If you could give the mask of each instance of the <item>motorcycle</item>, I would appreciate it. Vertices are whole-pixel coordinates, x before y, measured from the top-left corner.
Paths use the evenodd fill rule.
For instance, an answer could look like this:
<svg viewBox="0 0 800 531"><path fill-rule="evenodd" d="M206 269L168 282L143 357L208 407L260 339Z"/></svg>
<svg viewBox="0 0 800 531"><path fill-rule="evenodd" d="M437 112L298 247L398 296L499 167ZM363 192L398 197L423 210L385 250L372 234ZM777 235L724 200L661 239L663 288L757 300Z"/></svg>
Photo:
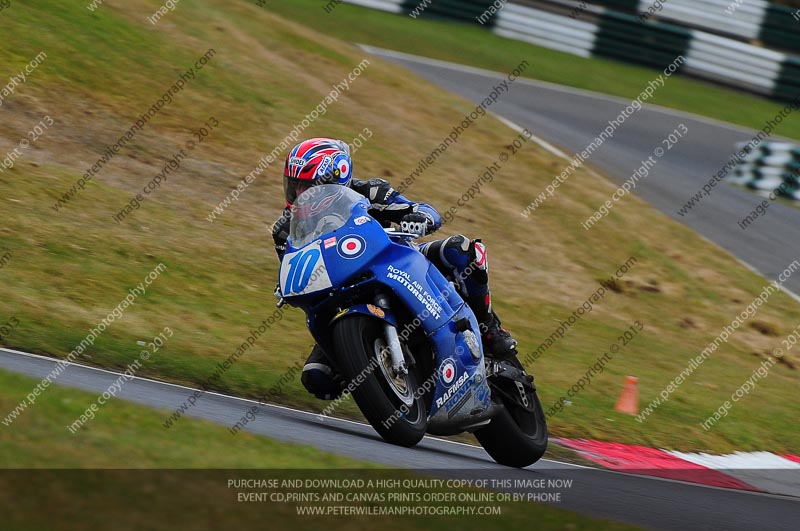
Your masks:
<svg viewBox="0 0 800 531"><path fill-rule="evenodd" d="M368 214L370 201L346 186L327 184L310 188L298 197L293 207L287 248L280 267L278 307L288 304L306 312L308 330L330 358L366 419L386 442L407 447L415 446L426 434L451 435L471 431L494 461L510 467L525 467L539 460L547 448L547 425L534 382L517 359L503 360L484 357L479 324L453 283L421 254L413 241L423 232L404 222L399 229L385 227Z"/></svg>

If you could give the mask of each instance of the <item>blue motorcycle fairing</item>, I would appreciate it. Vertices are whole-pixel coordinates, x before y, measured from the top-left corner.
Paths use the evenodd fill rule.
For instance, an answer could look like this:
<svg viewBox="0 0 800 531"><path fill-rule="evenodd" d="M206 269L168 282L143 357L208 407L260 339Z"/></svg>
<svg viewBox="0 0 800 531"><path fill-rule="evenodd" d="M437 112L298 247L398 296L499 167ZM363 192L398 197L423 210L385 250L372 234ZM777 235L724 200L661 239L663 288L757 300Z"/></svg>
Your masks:
<svg viewBox="0 0 800 531"><path fill-rule="evenodd" d="M438 425L458 424L469 419L470 413L485 410L490 406L489 389L485 375L479 325L473 313L460 296L453 285L417 249L408 246L395 244L391 252L378 257L370 266L376 275L375 282L390 288L407 307L417 309L417 317L411 324L419 322L419 327L426 332L435 349L436 385L434 397L429 413L429 428L442 432ZM475 338L471 349L462 333L458 332L455 324L461 319L467 319L470 325L469 330ZM443 373L444 362L449 359L453 363L453 379ZM472 351L478 351L478 360L473 356Z"/></svg>
<svg viewBox="0 0 800 531"><path fill-rule="evenodd" d="M339 312L329 321L328 326L332 326L339 319L348 315L357 314L361 314L383 320L396 327L399 326L395 317L389 310L383 309L371 304L358 304L345 309L344 309Z"/></svg>
<svg viewBox="0 0 800 531"><path fill-rule="evenodd" d="M283 296L289 304L302 308L306 312L308 329L324 349L332 348L331 325L336 318L352 312L380 317L369 311L364 299L353 300L355 292L373 294L389 292L416 317L403 325L421 329L429 339L435 356L433 377L436 381L429 413L429 430L454 433L474 423L474 418L487 411L491 404L489 387L486 379L479 327L473 312L465 303L452 284L408 240L391 238L378 221L368 215L369 202L364 198L351 204L349 217L336 228L319 236L305 246L295 247L290 235L280 271L280 283ZM461 333L455 323L467 319L469 326L465 329L462 322Z"/></svg>

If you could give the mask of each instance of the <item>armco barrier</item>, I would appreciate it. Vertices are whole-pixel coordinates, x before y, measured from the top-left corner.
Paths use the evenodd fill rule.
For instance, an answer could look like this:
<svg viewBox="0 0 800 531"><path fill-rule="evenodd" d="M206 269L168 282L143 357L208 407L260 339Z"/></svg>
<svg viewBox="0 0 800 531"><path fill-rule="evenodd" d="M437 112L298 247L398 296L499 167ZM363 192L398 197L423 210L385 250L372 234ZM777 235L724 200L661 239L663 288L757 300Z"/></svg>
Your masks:
<svg viewBox="0 0 800 531"><path fill-rule="evenodd" d="M662 68L671 63L680 55L686 56L692 36L690 31L678 26L663 24L641 24L634 16L608 11L601 16L600 28L593 52L595 56L606 57L658 68Z"/></svg>
<svg viewBox="0 0 800 531"><path fill-rule="evenodd" d="M558 4L573 7L588 3L636 15L647 14L656 19L666 21L747 42L756 40L771 48L796 52L800 52L800 13L795 9L761 0L745 0L738 2L734 0L589 0L585 2L576 0L540 0L544 3Z"/></svg>
<svg viewBox="0 0 800 531"><path fill-rule="evenodd" d="M774 94L778 99L789 101L794 99L799 93L800 81L800 59L796 57L791 57L784 62L782 70L775 87Z"/></svg>
<svg viewBox="0 0 800 531"><path fill-rule="evenodd" d="M653 19L667 21L716 34L720 34L744 40L757 39L766 16L769 3L763 0L745 0L736 6L733 0L592 0L591 4L639 16L644 15L642 21ZM541 2L571 6L579 5L583 2L576 0L541 0Z"/></svg>
<svg viewBox="0 0 800 531"><path fill-rule="evenodd" d="M494 13L487 23L497 35L585 57L598 56L663 69L682 55L687 59L682 69L685 73L714 82L747 90L785 101L793 101L800 93L800 59L778 51L768 49L737 40L674 24L649 20L643 22L639 17L585 3L568 0L551 0L563 8L583 4L585 10L561 14L509 2ZM496 2L488 0L343 0L350 3L408 14L414 17L433 16L475 22ZM600 2L609 6L634 12L653 4L644 0L619 0ZM697 0L697 4L720 6L723 0ZM664 6L674 2L676 6L688 5L681 0L661 0Z"/></svg>
<svg viewBox="0 0 800 531"><path fill-rule="evenodd" d="M766 193L775 192L776 196L800 201L800 147L792 144L773 142L767 142L752 151L735 169L729 180L733 183L743 185L755 190ZM741 149L744 145L737 146Z"/></svg>
<svg viewBox="0 0 800 531"><path fill-rule="evenodd" d="M343 0L344 2L369 8L396 13L403 13L404 11L402 6L405 0Z"/></svg>
<svg viewBox="0 0 800 531"><path fill-rule="evenodd" d="M687 71L697 76L755 91L767 95L777 95L778 82L787 59L783 53L756 47L745 43L702 32L693 32L688 54ZM792 91L791 86L787 84L786 97Z"/></svg>
<svg viewBox="0 0 800 531"><path fill-rule="evenodd" d="M600 28L595 24L525 7L512 4L507 4L504 9L497 14L493 31L498 35L515 40L519 40L584 57L590 57L595 46L596 36Z"/></svg>
<svg viewBox="0 0 800 531"><path fill-rule="evenodd" d="M431 0L428 5L422 0L404 0L402 3L403 9L410 14L416 9L418 18L437 17L454 18L465 22L476 23L481 23L479 19L485 14L487 15L481 20L486 20L485 24L489 26L493 24L493 17L487 12L495 0Z"/></svg>
<svg viewBox="0 0 800 531"><path fill-rule="evenodd" d="M769 4L765 20L762 24L759 36L759 40L767 46L794 51L795 52L800 52L800 10L796 10L783 6L773 4ZM798 18L794 18L796 14Z"/></svg>

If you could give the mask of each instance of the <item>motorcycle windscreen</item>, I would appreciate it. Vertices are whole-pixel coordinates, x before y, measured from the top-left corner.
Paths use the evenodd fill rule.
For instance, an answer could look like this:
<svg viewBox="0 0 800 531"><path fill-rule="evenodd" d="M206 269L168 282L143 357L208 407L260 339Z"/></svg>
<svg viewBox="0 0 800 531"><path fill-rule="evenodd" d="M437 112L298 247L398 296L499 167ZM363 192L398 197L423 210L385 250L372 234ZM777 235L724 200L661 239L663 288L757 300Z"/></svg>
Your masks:
<svg viewBox="0 0 800 531"><path fill-rule="evenodd" d="M339 185L327 184L309 188L298 197L291 209L291 215L289 239L293 247L300 248L328 233L332 232L344 226L350 218L353 205L363 200L363 196L349 188Z"/></svg>

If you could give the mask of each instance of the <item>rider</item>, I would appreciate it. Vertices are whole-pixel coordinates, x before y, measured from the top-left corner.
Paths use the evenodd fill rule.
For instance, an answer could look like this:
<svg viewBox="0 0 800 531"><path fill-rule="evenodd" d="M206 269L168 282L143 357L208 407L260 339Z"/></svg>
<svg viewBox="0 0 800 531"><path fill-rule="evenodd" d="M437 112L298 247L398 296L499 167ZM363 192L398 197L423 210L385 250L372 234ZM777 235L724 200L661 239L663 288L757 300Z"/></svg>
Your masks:
<svg viewBox="0 0 800 531"><path fill-rule="evenodd" d="M348 145L343 141L327 138L313 138L299 143L287 154L284 171L285 210L273 227L273 237L278 258L282 259L285 252L293 203L302 192L313 186L321 184L337 184L348 186L371 201L370 215L382 223L415 222L426 227L425 234L431 234L441 227L441 218L437 211L427 204L412 202L395 190L383 179L358 180L352 178L353 168ZM444 239L422 244L419 249L448 279L458 282L459 292L475 314L480 325L484 350L489 356L505 359L516 355L516 342L502 326L492 307L488 283L488 267L486 249L480 240L470 240L461 234ZM301 381L308 391L320 399L333 399L341 394L343 381L336 373L322 348L315 345L303 369Z"/></svg>

